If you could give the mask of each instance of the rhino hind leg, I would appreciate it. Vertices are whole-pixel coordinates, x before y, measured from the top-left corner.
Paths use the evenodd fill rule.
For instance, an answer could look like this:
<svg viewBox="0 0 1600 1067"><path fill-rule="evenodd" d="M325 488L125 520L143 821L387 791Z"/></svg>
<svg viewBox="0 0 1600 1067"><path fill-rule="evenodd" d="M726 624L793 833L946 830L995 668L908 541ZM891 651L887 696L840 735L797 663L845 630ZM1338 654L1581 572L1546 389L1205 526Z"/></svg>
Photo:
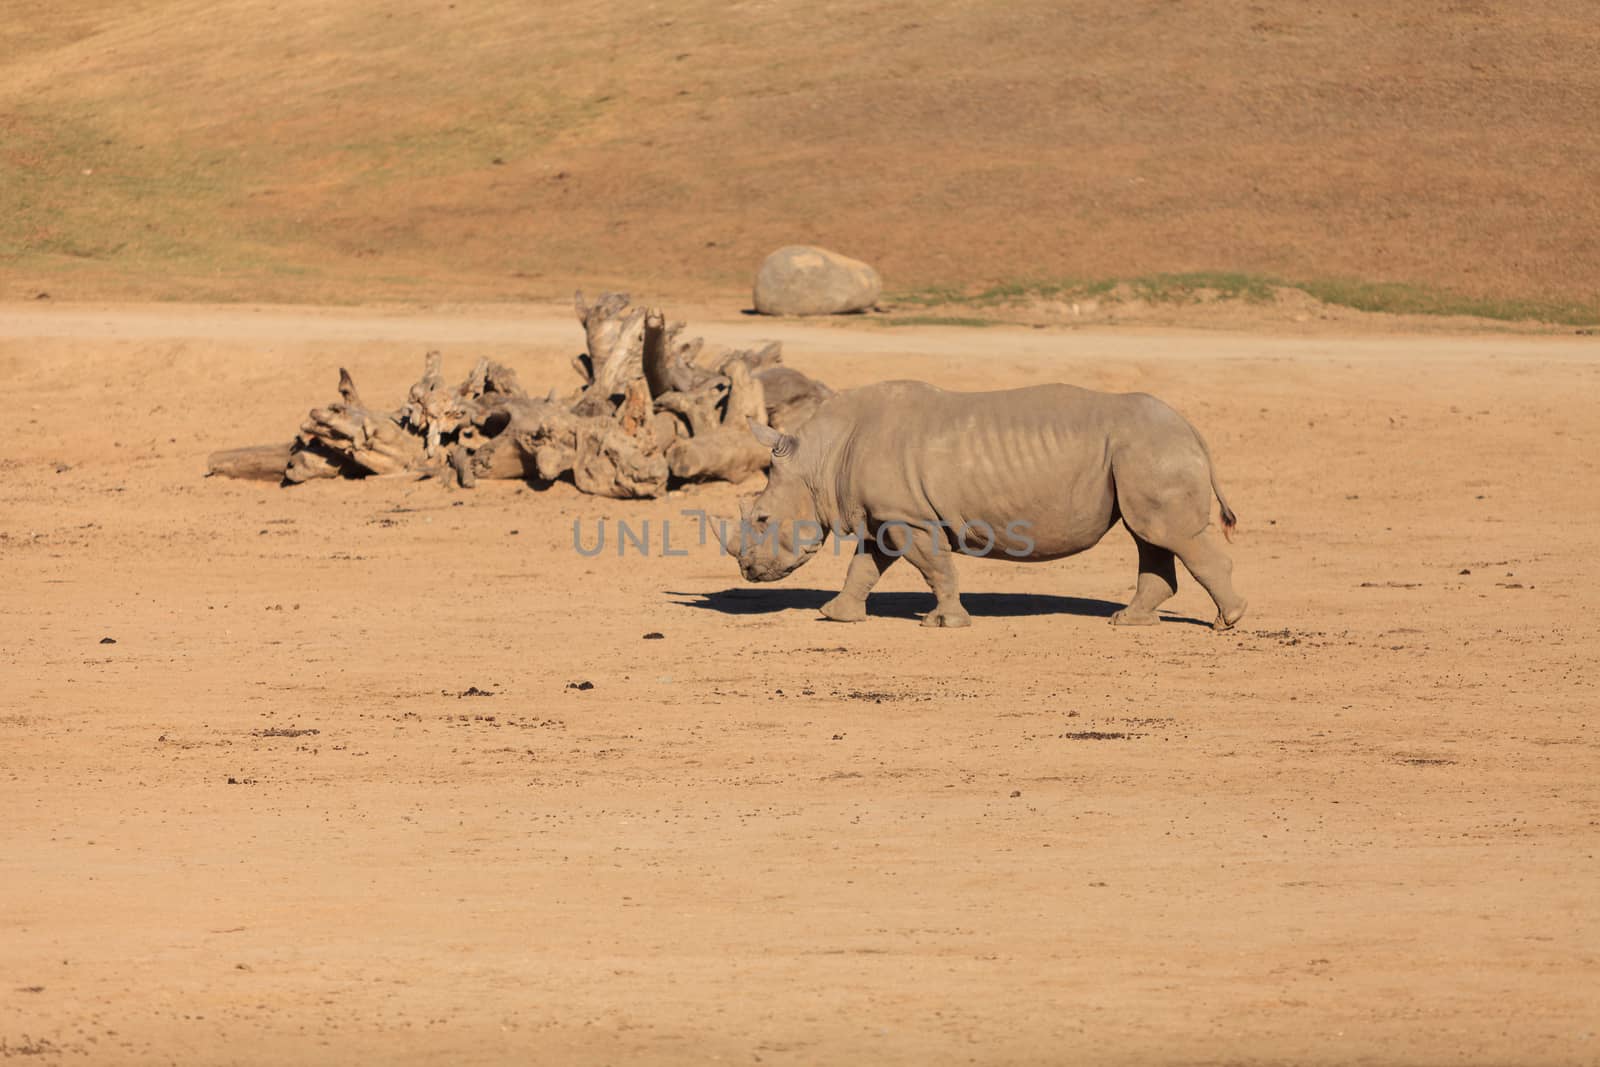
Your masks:
<svg viewBox="0 0 1600 1067"><path fill-rule="evenodd" d="M1146 588L1143 542L1175 554L1216 603L1219 612L1213 627L1218 630L1230 629L1244 614L1247 602L1232 588L1232 563L1209 513L1214 492L1210 479L1210 465L1197 445L1189 463L1174 462L1164 467L1143 454L1131 454L1114 459L1118 507L1128 528L1141 542L1141 572L1136 604Z"/></svg>
<svg viewBox="0 0 1600 1067"><path fill-rule="evenodd" d="M863 621L866 617L866 596L896 557L884 553L874 544L868 543L852 557L843 588L836 596L821 606L820 611L823 617L832 621L847 622Z"/></svg>
<svg viewBox="0 0 1600 1067"><path fill-rule="evenodd" d="M1218 608L1218 615L1212 627L1219 631L1231 629L1245 613L1247 601L1234 590L1232 582L1232 561L1223 548L1215 528L1209 526L1198 534L1175 546L1174 550L1189 571L1211 596Z"/></svg>
<svg viewBox="0 0 1600 1067"><path fill-rule="evenodd" d="M1131 531L1138 548L1139 557L1138 576L1135 593L1128 605L1111 616L1110 623L1121 626L1151 625L1160 621L1155 609L1176 593L1176 567L1174 553L1169 549L1152 544Z"/></svg>

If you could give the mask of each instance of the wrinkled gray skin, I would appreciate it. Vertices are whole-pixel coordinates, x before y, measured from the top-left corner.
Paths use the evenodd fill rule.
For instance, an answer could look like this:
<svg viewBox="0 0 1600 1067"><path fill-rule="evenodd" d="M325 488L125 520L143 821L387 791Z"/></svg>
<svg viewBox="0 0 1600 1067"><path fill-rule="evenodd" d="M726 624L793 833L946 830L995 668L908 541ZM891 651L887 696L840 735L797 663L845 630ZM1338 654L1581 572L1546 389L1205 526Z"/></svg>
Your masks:
<svg viewBox="0 0 1600 1067"><path fill-rule="evenodd" d="M1179 413L1146 393L1110 394L1059 384L983 393L948 392L920 382L894 380L848 391L830 400L792 436L752 423L752 431L774 451L768 485L756 498L741 501L745 529L737 551L744 578L758 582L779 580L813 557L827 535L864 529L873 539L852 558L843 590L820 609L829 620L857 621L866 617L866 596L888 566L902 556L921 572L937 598L922 625L956 627L971 624L959 598L954 561L960 557L954 531L973 522L966 545L975 552L985 545L984 527L996 533L992 558L1043 561L1069 556L1094 546L1120 518L1138 545L1139 570L1134 597L1110 621L1124 626L1156 623L1156 608L1176 592L1176 557L1218 605L1215 628L1228 629L1242 617L1247 603L1231 586L1232 565L1210 516L1212 495L1219 501L1223 530L1230 533L1236 520L1216 485L1208 450L1197 432Z"/></svg>

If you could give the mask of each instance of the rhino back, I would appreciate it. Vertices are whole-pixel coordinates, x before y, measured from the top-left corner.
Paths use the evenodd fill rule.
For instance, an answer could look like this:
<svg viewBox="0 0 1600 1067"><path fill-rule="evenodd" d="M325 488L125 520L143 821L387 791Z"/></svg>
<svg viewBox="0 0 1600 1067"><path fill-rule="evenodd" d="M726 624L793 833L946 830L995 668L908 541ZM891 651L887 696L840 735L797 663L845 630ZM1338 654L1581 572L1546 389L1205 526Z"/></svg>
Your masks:
<svg viewBox="0 0 1600 1067"><path fill-rule="evenodd" d="M1111 459L1124 440L1148 433L1171 409L1141 394L1109 394L1058 384L982 393L949 392L918 382L888 382L842 394L818 415L835 443L832 479L840 515L848 522L945 522L958 529L969 523L976 527L972 542L982 545L985 528L997 534L996 552L1010 551L1017 559L1026 539L1034 544L1026 558L1054 559L1093 546L1115 519L1116 498ZM1021 531L1021 537L1006 537L1007 527Z"/></svg>

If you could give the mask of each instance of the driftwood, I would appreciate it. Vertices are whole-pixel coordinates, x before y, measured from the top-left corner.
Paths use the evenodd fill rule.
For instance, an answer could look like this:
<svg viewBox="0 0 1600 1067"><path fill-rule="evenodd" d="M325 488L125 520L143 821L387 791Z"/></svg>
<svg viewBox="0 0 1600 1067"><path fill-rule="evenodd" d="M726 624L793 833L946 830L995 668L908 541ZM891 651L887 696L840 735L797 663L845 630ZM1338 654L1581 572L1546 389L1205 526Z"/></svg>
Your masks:
<svg viewBox="0 0 1600 1067"><path fill-rule="evenodd" d="M215 452L208 457L208 475L224 476L236 479L282 481L291 455L292 444L243 447Z"/></svg>
<svg viewBox="0 0 1600 1067"><path fill-rule="evenodd" d="M701 364L702 340L682 338L683 323L668 323L659 310L631 307L627 294L605 293L590 305L579 291L574 304L585 333L586 351L573 362L583 382L566 396L531 397L508 366L481 359L460 385L446 385L441 353L428 352L423 373L400 408L388 412L367 407L347 370L340 368L339 400L310 412L293 445L228 450L210 456L209 473L233 477L279 476L286 485L324 477L383 475L448 478L469 488L480 478L528 478L548 482L567 476L584 492L619 498L659 496L675 482L719 479L737 482L765 468L771 456L748 431L750 420L788 432L804 422L833 391L781 362L781 345L729 352Z"/></svg>

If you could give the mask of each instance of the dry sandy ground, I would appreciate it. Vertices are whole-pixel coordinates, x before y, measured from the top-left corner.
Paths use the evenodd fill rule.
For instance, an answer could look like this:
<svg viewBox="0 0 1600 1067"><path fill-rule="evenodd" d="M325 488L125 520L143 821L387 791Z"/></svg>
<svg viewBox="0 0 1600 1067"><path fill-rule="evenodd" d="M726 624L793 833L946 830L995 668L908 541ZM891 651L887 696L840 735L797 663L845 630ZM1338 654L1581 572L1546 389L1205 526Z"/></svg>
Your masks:
<svg viewBox="0 0 1600 1067"><path fill-rule="evenodd" d="M1235 633L1210 632L1211 604L1187 578L1164 626L1129 632L1105 623L1133 586L1134 548L1119 530L1088 555L1051 565L966 564L970 631L924 631L915 619L931 602L909 569L890 571L866 624L824 624L814 613L845 569L826 553L780 586L744 587L729 562L673 525L675 557L660 557L660 523L687 506L731 510L735 489L704 486L667 501L621 503L499 482L468 491L393 480L280 488L201 478L209 450L286 437L348 365L368 397L397 396L437 344L456 373L480 352L515 361L527 382L567 382L580 333L563 309L381 313L0 306L0 368L13 394L0 492L0 1057L38 1053L38 1062L1040 1063L1045 1062L1600 1063L1600 714L1595 705L1600 344L1581 338L1235 336L1218 333L899 330L695 318L711 341L781 336L791 362L839 386L904 375L975 388L1054 380L1159 393L1205 430L1242 523L1235 574L1253 609ZM575 555L602 519L653 524L653 558Z"/></svg>

